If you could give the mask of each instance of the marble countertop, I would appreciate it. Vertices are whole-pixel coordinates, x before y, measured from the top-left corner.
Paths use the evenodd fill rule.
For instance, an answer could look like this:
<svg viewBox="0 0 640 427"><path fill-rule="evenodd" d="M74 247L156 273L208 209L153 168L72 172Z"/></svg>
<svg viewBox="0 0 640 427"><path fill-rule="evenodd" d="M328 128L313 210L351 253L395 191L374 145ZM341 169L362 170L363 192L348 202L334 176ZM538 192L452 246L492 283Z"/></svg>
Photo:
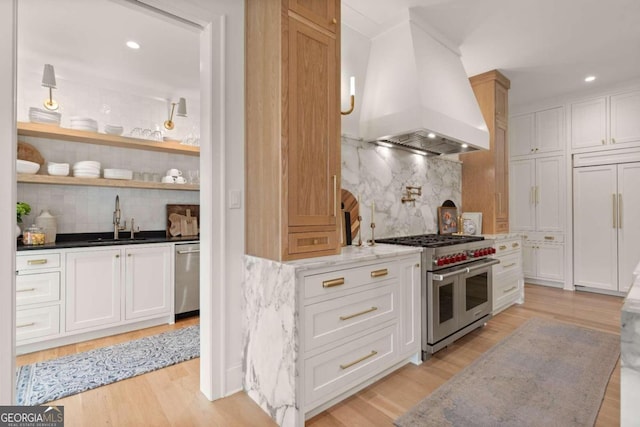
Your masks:
<svg viewBox="0 0 640 427"><path fill-rule="evenodd" d="M364 246L360 247L352 246L343 247L341 254L329 256L305 259L285 262L284 264L292 266L299 270L315 269L342 265L355 262L375 260L418 253L422 253L422 247L415 247L385 244L377 244L374 246Z"/></svg>
<svg viewBox="0 0 640 427"><path fill-rule="evenodd" d="M498 241L501 240L506 240L511 239L522 238L522 234L518 232L509 232L511 233L495 234L482 234L482 236L486 239L490 239Z"/></svg>
<svg viewBox="0 0 640 427"><path fill-rule="evenodd" d="M636 314L640 315L640 262L634 271L634 281L625 299L622 311Z"/></svg>

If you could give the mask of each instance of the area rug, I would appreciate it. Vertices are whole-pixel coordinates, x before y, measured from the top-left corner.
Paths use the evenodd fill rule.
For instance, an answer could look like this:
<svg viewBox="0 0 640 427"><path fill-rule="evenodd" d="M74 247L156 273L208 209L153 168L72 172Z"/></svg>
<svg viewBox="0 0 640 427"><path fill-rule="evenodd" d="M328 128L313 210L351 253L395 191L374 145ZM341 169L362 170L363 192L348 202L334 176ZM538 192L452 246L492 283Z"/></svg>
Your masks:
<svg viewBox="0 0 640 427"><path fill-rule="evenodd" d="M200 348L199 324L115 345L24 366L17 368L17 405L38 405L162 368L198 357Z"/></svg>
<svg viewBox="0 0 640 427"><path fill-rule="evenodd" d="M544 319L532 318L472 363L395 421L395 425L400 427L421 426L593 426L603 399L606 387L620 353L620 336Z"/></svg>

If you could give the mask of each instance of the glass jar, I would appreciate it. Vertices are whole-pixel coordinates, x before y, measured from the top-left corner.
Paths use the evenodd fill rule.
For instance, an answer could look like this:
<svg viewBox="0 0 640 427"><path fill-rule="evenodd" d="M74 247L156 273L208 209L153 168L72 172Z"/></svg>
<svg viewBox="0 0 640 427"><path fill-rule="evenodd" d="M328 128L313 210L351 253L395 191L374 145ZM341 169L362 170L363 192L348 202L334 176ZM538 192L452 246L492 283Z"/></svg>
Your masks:
<svg viewBox="0 0 640 427"><path fill-rule="evenodd" d="M35 225L26 228L23 232L23 245L45 245L45 233L44 229Z"/></svg>

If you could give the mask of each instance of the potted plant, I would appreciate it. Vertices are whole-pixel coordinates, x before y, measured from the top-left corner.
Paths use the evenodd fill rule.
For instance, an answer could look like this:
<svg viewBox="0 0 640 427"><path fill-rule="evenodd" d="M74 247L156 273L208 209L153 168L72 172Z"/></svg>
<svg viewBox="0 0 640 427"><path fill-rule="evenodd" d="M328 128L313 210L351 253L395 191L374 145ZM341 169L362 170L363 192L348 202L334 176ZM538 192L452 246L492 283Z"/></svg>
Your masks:
<svg viewBox="0 0 640 427"><path fill-rule="evenodd" d="M20 224L23 222L22 219L23 215L27 215L31 212L31 208L29 204L25 202L17 202L16 210L17 214L17 223ZM21 233L20 225L16 225L16 232L18 237Z"/></svg>

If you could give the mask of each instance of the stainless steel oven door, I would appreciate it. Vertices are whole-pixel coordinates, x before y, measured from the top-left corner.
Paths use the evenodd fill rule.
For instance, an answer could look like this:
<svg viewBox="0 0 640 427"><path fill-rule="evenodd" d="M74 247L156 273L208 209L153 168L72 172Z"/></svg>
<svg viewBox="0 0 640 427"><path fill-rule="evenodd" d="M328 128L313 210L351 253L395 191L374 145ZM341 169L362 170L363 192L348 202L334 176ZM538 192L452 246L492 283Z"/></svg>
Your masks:
<svg viewBox="0 0 640 427"><path fill-rule="evenodd" d="M487 259L483 263L469 267L467 271L459 278L460 294L459 301L459 323L461 327L468 325L488 314L492 312L492 265L497 264L499 260Z"/></svg>
<svg viewBox="0 0 640 427"><path fill-rule="evenodd" d="M438 274L428 273L427 287L428 295L428 319L427 323L428 331L427 339L428 344L433 344L453 333L457 330L458 324L456 313L459 305L458 298L459 287L458 282L460 274Z"/></svg>

